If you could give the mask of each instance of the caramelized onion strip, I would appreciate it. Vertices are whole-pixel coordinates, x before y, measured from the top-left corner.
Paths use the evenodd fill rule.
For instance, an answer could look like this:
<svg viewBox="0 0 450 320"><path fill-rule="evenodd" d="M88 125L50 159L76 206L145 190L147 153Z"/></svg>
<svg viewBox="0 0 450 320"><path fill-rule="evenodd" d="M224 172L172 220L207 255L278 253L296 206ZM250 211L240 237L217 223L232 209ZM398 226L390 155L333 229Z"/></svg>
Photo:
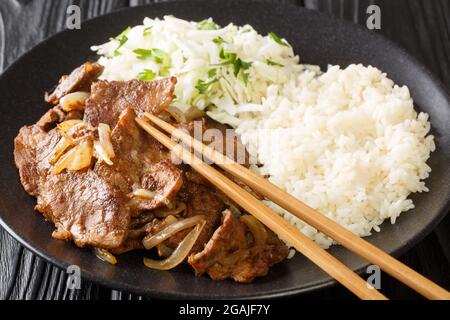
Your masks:
<svg viewBox="0 0 450 320"><path fill-rule="evenodd" d="M199 224L204 221L204 217L199 215L200 216L196 216L177 221L169 225L161 231L154 235L151 235L143 239L143 245L148 251L160 243L161 243L182 230L192 227Z"/></svg>
<svg viewBox="0 0 450 320"><path fill-rule="evenodd" d="M144 264L149 268L159 270L168 270L173 268L183 262L190 252L192 248L196 242L206 222L204 221L195 226L195 227L183 240L179 245L167 259L161 260L155 260L147 258L144 258Z"/></svg>

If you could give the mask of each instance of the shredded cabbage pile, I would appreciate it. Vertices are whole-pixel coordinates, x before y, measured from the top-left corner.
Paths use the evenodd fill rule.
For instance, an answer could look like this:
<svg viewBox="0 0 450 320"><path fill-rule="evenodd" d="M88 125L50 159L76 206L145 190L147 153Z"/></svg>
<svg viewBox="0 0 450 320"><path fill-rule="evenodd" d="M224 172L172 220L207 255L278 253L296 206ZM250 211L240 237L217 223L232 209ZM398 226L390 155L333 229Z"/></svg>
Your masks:
<svg viewBox="0 0 450 320"><path fill-rule="evenodd" d="M285 39L280 39L273 31L265 36L260 35L249 24L241 27L230 24L223 28L217 25L211 18L200 22L190 22L166 15L162 20L146 18L142 24L125 30L119 35L102 45L92 47L101 57L99 61L105 68L101 79L110 80L124 80L139 79L148 81L169 76L176 76L178 81L175 91L176 99L173 104L185 113L193 106L200 110L206 111L210 117L222 123L226 123L235 127L243 120L263 111L264 107L262 103L270 85L288 85L290 81L295 87L295 80L305 68L312 68L319 73L319 68L299 64L299 57L295 55L292 48Z"/></svg>

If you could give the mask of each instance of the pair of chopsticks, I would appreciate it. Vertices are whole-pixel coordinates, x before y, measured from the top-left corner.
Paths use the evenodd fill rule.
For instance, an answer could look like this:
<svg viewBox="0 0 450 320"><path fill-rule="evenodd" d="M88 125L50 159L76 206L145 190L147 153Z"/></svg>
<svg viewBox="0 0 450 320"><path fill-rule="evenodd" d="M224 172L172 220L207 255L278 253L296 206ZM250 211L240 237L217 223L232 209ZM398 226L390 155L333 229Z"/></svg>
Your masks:
<svg viewBox="0 0 450 320"><path fill-rule="evenodd" d="M365 240L355 235L337 223L321 214L265 179L197 140L155 116L145 112L145 117L175 138L181 140L184 144L210 160L263 196L277 204L310 225L326 234L347 248L383 270L427 298L432 299L450 299L450 293L444 289ZM137 123L147 132L214 185L279 236L361 299L388 299L341 262L319 246L293 226L264 204L221 173L204 162L190 151L147 122L140 118L136 118Z"/></svg>

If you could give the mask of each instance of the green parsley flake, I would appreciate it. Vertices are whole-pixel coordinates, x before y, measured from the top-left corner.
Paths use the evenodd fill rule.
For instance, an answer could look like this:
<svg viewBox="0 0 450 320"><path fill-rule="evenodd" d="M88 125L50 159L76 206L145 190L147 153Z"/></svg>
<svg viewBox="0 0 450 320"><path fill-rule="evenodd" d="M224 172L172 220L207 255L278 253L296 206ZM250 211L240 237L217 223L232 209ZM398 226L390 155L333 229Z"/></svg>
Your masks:
<svg viewBox="0 0 450 320"><path fill-rule="evenodd" d="M200 80L198 81L196 86L195 87L199 92L201 94L205 94L210 87L215 83L219 81L217 78L207 82Z"/></svg>
<svg viewBox="0 0 450 320"><path fill-rule="evenodd" d="M205 20L198 22L197 27L198 30L215 30L219 29L219 26L211 20L209 19L205 19Z"/></svg>
<svg viewBox="0 0 450 320"><path fill-rule="evenodd" d="M214 78L217 74L217 69L210 69L208 72L208 77L210 78Z"/></svg>
<svg viewBox="0 0 450 320"><path fill-rule="evenodd" d="M246 72L241 72L239 75L239 77L244 83L246 86L248 83L248 79L249 81L250 74Z"/></svg>
<svg viewBox="0 0 450 320"><path fill-rule="evenodd" d="M139 48L132 51L138 56L136 57L141 60L146 60L150 58L156 63L159 64L163 65L167 67L170 65L170 57L167 53L162 50L156 48L152 49L145 49Z"/></svg>
<svg viewBox="0 0 450 320"><path fill-rule="evenodd" d="M281 64L273 61L273 60L268 59L267 58L266 63L271 66L276 66L283 67L285 66Z"/></svg>
<svg viewBox="0 0 450 320"><path fill-rule="evenodd" d="M236 78L241 71L241 70L245 70L249 68L253 64L250 62L246 62L244 61L239 58L237 58L234 63L233 65L234 67L234 76L235 74Z"/></svg>
<svg viewBox="0 0 450 320"><path fill-rule="evenodd" d="M143 36L146 36L152 33L151 32L152 27L148 27L144 29L143 32Z"/></svg>
<svg viewBox="0 0 450 320"><path fill-rule="evenodd" d="M152 70L148 69L143 69L145 70L141 72L137 75L137 79L145 81L151 81L155 79L156 77L156 75Z"/></svg>
<svg viewBox="0 0 450 320"><path fill-rule="evenodd" d="M221 60L220 66L221 65L233 65L233 70L234 76L239 78L245 82L246 84L249 76L248 72L245 76L241 77L237 76L244 70L246 70L250 68L252 64L252 62L248 62L241 60L243 59L238 58L236 53L226 51L222 48L219 55Z"/></svg>
<svg viewBox="0 0 450 320"><path fill-rule="evenodd" d="M133 51L138 57L138 59L143 60L145 60L151 57L153 51L150 49L139 49L141 48L133 50Z"/></svg>
<svg viewBox="0 0 450 320"><path fill-rule="evenodd" d="M219 36L217 37L212 40L213 42L214 43L218 45L225 43L225 40L221 37Z"/></svg>
<svg viewBox="0 0 450 320"><path fill-rule="evenodd" d="M128 40L127 34L131 31L131 27L127 27L123 32L114 38L114 40L118 41L119 43L118 47L116 48L114 52L114 56L117 56L121 54L119 50Z"/></svg>
<svg viewBox="0 0 450 320"><path fill-rule="evenodd" d="M289 45L285 42L280 39L274 32L269 32L270 37L277 43L283 46L289 47Z"/></svg>

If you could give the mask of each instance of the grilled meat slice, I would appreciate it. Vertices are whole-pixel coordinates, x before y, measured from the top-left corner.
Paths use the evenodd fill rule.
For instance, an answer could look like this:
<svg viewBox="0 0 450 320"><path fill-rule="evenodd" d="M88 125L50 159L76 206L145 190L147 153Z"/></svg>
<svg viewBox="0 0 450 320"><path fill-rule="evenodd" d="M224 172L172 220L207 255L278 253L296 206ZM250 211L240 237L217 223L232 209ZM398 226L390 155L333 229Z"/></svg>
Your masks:
<svg viewBox="0 0 450 320"><path fill-rule="evenodd" d="M268 231L268 236L264 245L254 245L246 225L240 221L227 209L224 213L223 222L206 245L203 251L197 253L189 256L188 263L193 267L197 274L207 273L214 280L223 280L227 278L231 278L238 282L250 282L255 278L261 276L265 276L268 272L270 266L283 260L288 256L288 248L272 232Z"/></svg>
<svg viewBox="0 0 450 320"><path fill-rule="evenodd" d="M92 83L96 80L103 70L103 66L97 63L86 62L82 65L74 70L68 75L63 76L54 90L51 94L46 94L46 101L53 105L57 105L62 97L72 92L79 91L84 91L89 92Z"/></svg>
<svg viewBox="0 0 450 320"><path fill-rule="evenodd" d="M57 229L53 236L59 239L72 239L79 247L90 246L107 249L115 248L121 245L127 236L130 217L130 211L120 193L106 180L100 177L92 169L84 172L58 174L49 176L42 185L38 199L36 209L41 212L46 218L54 223Z"/></svg>
<svg viewBox="0 0 450 320"><path fill-rule="evenodd" d="M125 195L131 196L132 192L138 189L145 189L155 196L150 199L135 197L133 198L134 216L138 215L144 210L150 210L163 206L173 199L183 183L182 171L170 161L170 153L157 141L150 137L137 126L135 120L136 114L132 108L127 108L120 116L116 126L112 131L111 138L115 154L112 166L102 163L97 163L94 170L110 181Z"/></svg>
<svg viewBox="0 0 450 320"><path fill-rule="evenodd" d="M99 123L105 123L114 127L121 113L128 108L132 109L139 115L144 112L149 112L154 114L158 114L168 108L174 97L173 93L175 88L176 78L172 77L170 78L148 82L138 80L122 81L98 81L92 85L91 96L86 102L84 120L96 127Z"/></svg>
<svg viewBox="0 0 450 320"><path fill-rule="evenodd" d="M61 136L57 130L53 129L47 132L37 125L27 127L23 127L15 141L15 159L24 188L30 194L38 197L38 204L35 208L56 225L57 230L53 235L60 239L73 239L76 244L80 246L92 245L102 248L112 248L120 245L126 237L130 216L130 211L126 204L125 199L114 189L112 184L91 170L85 170L81 172L69 172L53 176L51 161L54 151L60 140Z"/></svg>

